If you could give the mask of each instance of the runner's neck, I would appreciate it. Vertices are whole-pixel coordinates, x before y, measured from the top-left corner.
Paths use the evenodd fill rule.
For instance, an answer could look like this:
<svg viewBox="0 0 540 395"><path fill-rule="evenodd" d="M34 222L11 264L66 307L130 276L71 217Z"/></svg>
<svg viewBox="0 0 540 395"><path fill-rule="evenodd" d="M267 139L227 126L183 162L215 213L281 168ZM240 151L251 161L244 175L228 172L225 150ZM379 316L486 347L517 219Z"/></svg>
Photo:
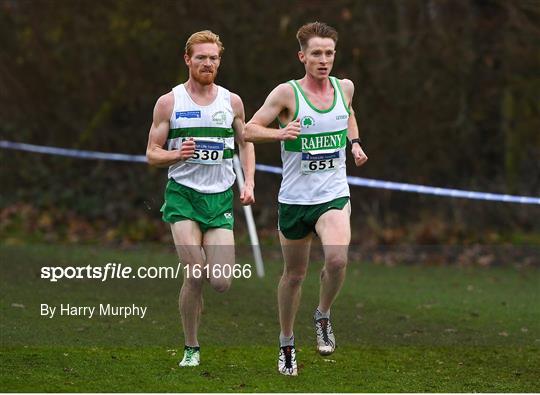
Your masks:
<svg viewBox="0 0 540 395"><path fill-rule="evenodd" d="M321 80L317 79L307 74L303 79L299 80L299 83L306 93L311 93L319 97L323 97L327 95L333 94L333 87L331 83L329 78L325 78Z"/></svg>
<svg viewBox="0 0 540 395"><path fill-rule="evenodd" d="M194 102L200 105L208 105L212 103L216 99L218 91L217 87L214 83L206 85L201 84L194 80L190 78L184 85L187 92L191 98Z"/></svg>

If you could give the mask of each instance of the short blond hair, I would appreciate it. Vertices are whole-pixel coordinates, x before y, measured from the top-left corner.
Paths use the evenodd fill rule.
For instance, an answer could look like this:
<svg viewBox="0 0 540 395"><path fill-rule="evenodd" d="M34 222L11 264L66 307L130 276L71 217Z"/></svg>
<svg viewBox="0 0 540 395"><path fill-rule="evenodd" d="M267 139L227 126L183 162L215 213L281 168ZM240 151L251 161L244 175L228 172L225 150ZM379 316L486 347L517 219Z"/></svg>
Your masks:
<svg viewBox="0 0 540 395"><path fill-rule="evenodd" d="M196 32L191 35L187 41L185 47L185 53L189 56L191 56L193 51L193 45L197 44L208 43L213 43L219 46L219 55L221 56L225 49L220 39L219 35L216 34L209 30L204 30L202 31Z"/></svg>
<svg viewBox="0 0 540 395"><path fill-rule="evenodd" d="M312 22L304 25L299 28L296 36L300 46L300 47L303 52L307 46L309 39L314 37L329 38L333 40L335 44L337 44L338 38L338 34L336 30L332 27L322 22Z"/></svg>

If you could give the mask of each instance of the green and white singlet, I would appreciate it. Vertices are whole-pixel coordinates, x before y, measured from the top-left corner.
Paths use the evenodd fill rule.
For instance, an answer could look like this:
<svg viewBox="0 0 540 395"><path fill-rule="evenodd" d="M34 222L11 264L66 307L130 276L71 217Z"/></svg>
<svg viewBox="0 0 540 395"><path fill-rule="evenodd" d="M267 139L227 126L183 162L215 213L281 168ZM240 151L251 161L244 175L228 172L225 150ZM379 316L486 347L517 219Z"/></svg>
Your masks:
<svg viewBox="0 0 540 395"><path fill-rule="evenodd" d="M204 106L196 104L185 89L184 84L180 84L172 89L174 96L174 106L170 120L170 128L167 143L167 150L180 149L183 140L192 137L196 143L196 150L194 156L188 160L178 162L170 166L168 172L168 178L180 184L202 193L218 193L227 190L234 184L235 176L233 169L234 139L234 132L232 125L234 118L229 91L219 85L217 96L211 104Z"/></svg>
<svg viewBox="0 0 540 395"><path fill-rule="evenodd" d="M283 177L278 199L280 203L290 204L313 205L328 202L339 197L350 196L346 175L346 157L347 129L350 110L345 103L345 99L339 81L333 77L329 77L334 89L334 100L332 106L326 110L319 110L311 103L297 81L293 80L289 81L294 90L296 102L296 112L293 119L300 119L301 128L300 134L296 140L289 140L281 143L281 153L283 165Z"/></svg>

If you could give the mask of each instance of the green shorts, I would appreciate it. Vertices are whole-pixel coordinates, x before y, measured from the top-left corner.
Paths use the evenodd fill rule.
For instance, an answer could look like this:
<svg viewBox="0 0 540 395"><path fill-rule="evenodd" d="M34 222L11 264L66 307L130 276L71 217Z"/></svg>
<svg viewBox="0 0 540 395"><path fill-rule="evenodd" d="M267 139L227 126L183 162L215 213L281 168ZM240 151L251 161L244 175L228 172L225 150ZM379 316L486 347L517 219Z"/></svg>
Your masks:
<svg viewBox="0 0 540 395"><path fill-rule="evenodd" d="M314 205L302 205L279 203L278 216L278 228L287 239L296 240L304 238L311 232L315 232L315 226L321 215L330 210L335 209L342 210L349 201L349 197L340 197L328 202Z"/></svg>
<svg viewBox="0 0 540 395"><path fill-rule="evenodd" d="M163 222L173 223L184 220L191 220L197 222L200 228L203 233L212 228L223 228L232 230L234 225L233 208L233 192L232 188L220 193L200 193L191 188L182 185L170 179L167 184L165 191L165 201L161 209Z"/></svg>

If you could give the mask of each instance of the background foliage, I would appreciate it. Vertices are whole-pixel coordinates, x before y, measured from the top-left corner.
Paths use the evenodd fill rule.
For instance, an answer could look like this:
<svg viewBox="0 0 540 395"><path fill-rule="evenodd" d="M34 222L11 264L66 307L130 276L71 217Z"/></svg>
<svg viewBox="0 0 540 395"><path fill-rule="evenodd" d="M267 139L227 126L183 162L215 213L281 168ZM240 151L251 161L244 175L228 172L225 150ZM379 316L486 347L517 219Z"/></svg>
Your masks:
<svg viewBox="0 0 540 395"><path fill-rule="evenodd" d="M353 79L356 87L354 105L370 162L360 169L349 167L349 174L388 180L505 193L540 195L540 4L533 0L434 0L282 1L215 1L203 4L196 1L29 1L1 0L0 7L0 133L2 139L64 147L137 154L144 154L154 101L188 76L182 58L184 41L194 31L210 28L221 36L226 48L217 82L242 96L249 119L277 83L303 76L303 69L297 59L296 29L307 21L322 20L337 28L340 35L333 75ZM53 238L116 240L119 235L130 240L162 239L169 232L158 220L166 171L137 164L123 164L48 157L0 150L2 193L0 198L2 235L33 232ZM393 244L402 240L429 243L455 241L530 242L538 232L540 216L536 207L437 198L404 193L354 188L353 238ZM258 202L254 208L258 225L271 231L275 226L278 177L258 173L256 190ZM258 145L257 158L260 163L280 165L278 145Z"/></svg>

